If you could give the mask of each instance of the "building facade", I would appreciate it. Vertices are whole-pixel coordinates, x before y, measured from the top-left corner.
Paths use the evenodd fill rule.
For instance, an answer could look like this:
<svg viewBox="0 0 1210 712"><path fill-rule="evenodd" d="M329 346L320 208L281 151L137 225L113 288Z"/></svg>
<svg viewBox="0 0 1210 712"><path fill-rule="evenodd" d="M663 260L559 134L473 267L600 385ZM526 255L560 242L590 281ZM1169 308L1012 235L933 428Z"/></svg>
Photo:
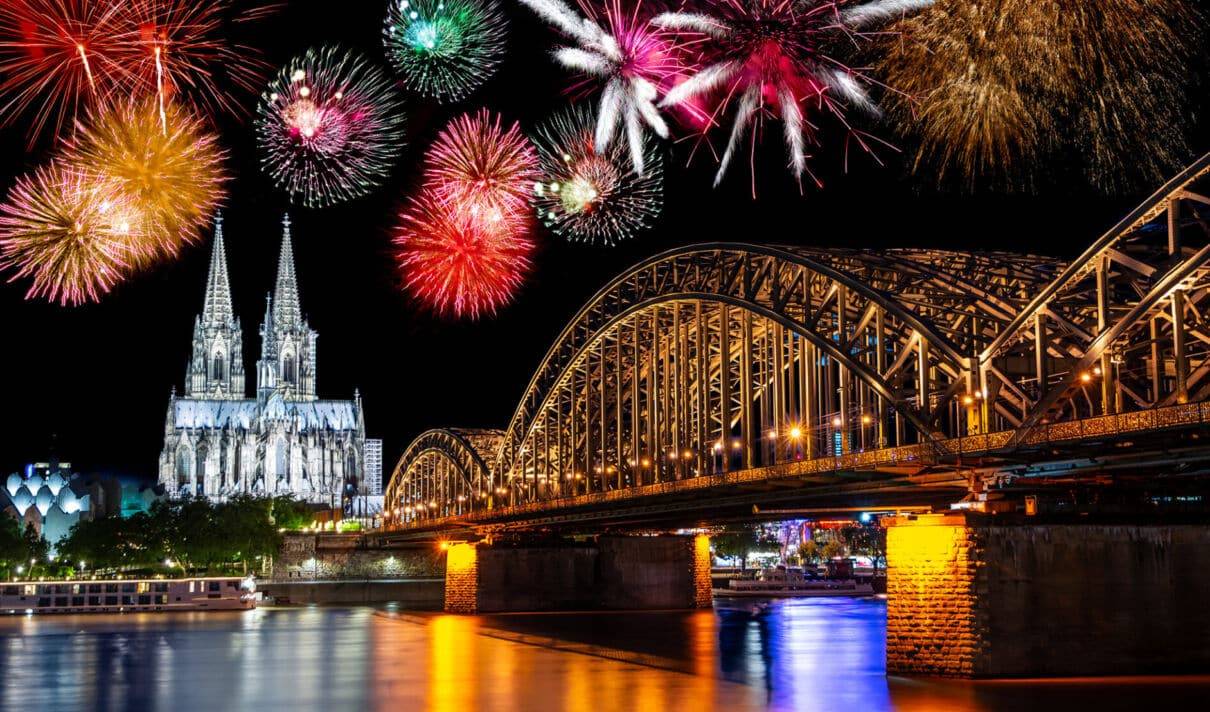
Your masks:
<svg viewBox="0 0 1210 712"><path fill-rule="evenodd" d="M365 456L364 477L362 493L369 495L382 495L382 439L365 439Z"/></svg>
<svg viewBox="0 0 1210 712"><path fill-rule="evenodd" d="M261 352L255 368L254 398L246 396L241 324L232 307L221 219L217 225L202 312L196 319L191 355L187 365L183 396L173 392L168 405L159 471L160 482L172 496L194 495L220 499L236 494L292 495L309 502L337 506L360 486L364 465L364 421L358 393L350 400L321 400L317 394L316 333L302 316L288 217L283 220L282 240L274 292L268 298L260 330Z"/></svg>

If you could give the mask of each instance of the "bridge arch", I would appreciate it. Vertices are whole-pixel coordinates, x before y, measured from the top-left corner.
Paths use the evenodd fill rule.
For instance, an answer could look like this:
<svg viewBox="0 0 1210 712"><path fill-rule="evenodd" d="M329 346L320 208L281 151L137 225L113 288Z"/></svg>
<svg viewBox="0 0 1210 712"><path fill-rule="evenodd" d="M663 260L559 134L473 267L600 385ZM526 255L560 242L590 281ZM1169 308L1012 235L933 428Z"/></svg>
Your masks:
<svg viewBox="0 0 1210 712"><path fill-rule="evenodd" d="M491 494L491 477L488 462L498 448L501 430L440 428L423 432L411 442L399 460L389 479L384 495L384 509L395 518L418 516L448 516L458 514L483 504Z"/></svg>

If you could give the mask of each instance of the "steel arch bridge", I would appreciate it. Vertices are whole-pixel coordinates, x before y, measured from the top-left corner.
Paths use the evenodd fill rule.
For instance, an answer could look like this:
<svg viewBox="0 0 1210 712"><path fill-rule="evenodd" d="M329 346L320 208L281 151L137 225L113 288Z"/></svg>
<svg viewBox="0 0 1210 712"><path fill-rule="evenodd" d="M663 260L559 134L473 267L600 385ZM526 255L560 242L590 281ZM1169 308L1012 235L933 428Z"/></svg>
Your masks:
<svg viewBox="0 0 1210 712"><path fill-rule="evenodd" d="M540 364L503 431L431 430L418 437L401 457L385 492L390 527L417 528L550 516L584 507L778 479L827 487L848 471L862 469L920 476L934 466L1058 443L1200 425L1210 417L1210 333L1204 316L1210 304L1210 161L1206 155L1172 179L1071 262L1031 255L900 249L884 252L718 243L687 246L649 258L607 284L568 323Z"/></svg>

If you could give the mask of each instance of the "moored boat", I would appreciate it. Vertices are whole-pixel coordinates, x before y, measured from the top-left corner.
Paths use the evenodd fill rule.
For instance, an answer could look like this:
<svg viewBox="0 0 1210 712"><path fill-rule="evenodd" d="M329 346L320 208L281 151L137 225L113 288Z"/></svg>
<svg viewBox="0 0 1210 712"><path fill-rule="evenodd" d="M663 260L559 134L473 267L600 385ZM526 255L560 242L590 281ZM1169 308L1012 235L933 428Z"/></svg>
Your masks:
<svg viewBox="0 0 1210 712"><path fill-rule="evenodd" d="M123 579L56 581L14 581L0 585L0 613L15 614L61 614L225 610L242 610L255 608L261 597L252 577L198 577L181 579Z"/></svg>
<svg viewBox="0 0 1210 712"><path fill-rule="evenodd" d="M727 588L716 588L713 592L716 597L800 597L823 596L870 596L874 594L872 586L867 583L860 583L853 579L825 579L806 575L801 569L779 566L762 570L749 577L744 577L729 579Z"/></svg>

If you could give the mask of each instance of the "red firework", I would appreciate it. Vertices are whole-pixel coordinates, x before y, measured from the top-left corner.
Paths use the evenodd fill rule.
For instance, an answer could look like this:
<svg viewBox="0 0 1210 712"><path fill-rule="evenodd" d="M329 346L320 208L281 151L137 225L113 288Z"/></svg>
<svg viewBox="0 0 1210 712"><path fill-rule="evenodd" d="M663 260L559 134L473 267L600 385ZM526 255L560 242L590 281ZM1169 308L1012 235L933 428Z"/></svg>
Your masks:
<svg viewBox="0 0 1210 712"><path fill-rule="evenodd" d="M452 120L435 140L426 157L425 181L435 199L447 206L457 206L456 213L473 216L485 223L517 224L529 214L529 193L538 174L538 161L536 151L515 122L506 130L502 128L502 118L481 108L477 113L463 115Z"/></svg>
<svg viewBox="0 0 1210 712"><path fill-rule="evenodd" d="M113 97L155 93L162 102L173 96L184 96L212 110L239 112L239 105L230 97L229 88L256 89L264 67L256 50L230 41L233 26L266 14L264 6L236 13L230 0L5 0L0 3L0 77L0 124L8 124L21 114L32 113L31 138L46 130L55 135L81 111L107 104Z"/></svg>
<svg viewBox="0 0 1210 712"><path fill-rule="evenodd" d="M480 212L468 210L461 203L445 201L427 190L409 204L394 240L398 247L397 258L406 289L439 313L459 317L478 318L481 314L492 313L511 300L531 268L530 256L534 247L525 230L507 222L503 224L485 221Z"/></svg>

